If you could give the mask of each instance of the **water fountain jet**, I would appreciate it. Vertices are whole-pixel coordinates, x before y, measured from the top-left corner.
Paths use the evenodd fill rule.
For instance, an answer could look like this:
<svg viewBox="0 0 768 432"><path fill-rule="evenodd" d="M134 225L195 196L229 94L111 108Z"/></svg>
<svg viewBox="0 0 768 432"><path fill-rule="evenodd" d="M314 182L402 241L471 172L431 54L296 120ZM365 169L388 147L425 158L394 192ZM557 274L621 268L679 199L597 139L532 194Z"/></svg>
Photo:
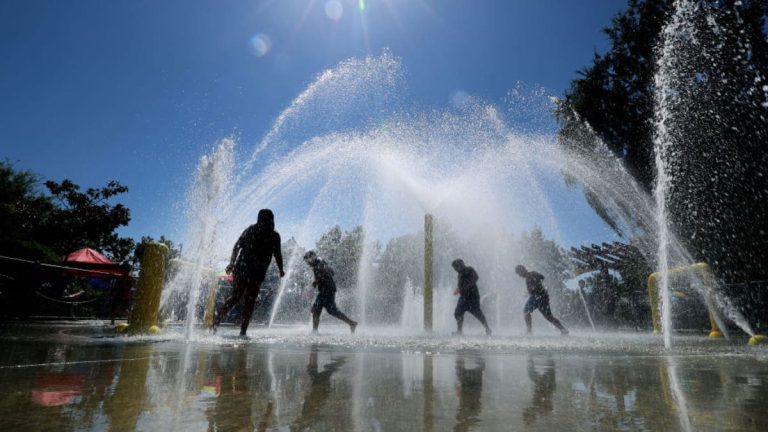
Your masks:
<svg viewBox="0 0 768 432"><path fill-rule="evenodd" d="M364 251L369 241L390 239L421 230L416 222L429 212L443 225L454 227L456 241L448 242L443 231L433 234L433 265L423 264L424 285L413 288L424 310L424 328L445 333L452 325L450 286L454 280L448 263L458 255L470 256L483 275L485 292L495 292L497 317L502 311L522 308L523 292L503 295L503 280L517 280L508 264L521 260L525 252L512 248L510 238L518 230L539 226L558 242L566 226L562 206L581 209L583 218L602 224L583 198L582 188L613 214L624 232L637 236L642 255L655 262L657 232L649 232L657 208L607 148L594 134L589 134L599 152L587 155L562 150L552 135L514 132L498 108L475 100L459 110L407 113L377 111L356 128L342 122L336 131L320 133L290 145L290 140L275 137L293 136L290 126L335 103L333 91L314 88L310 104L291 104L290 121L282 122L269 140L286 151L280 155L258 149L260 170L245 168L226 192L227 200L212 200L222 205L211 211L228 224L212 224L217 228L195 234L202 238L186 243L211 245L203 251L205 263L227 257L231 244L260 208L271 207L277 215L278 230L309 249L322 230L335 225L362 226ZM359 307L363 321L369 319L370 302L375 301L368 284L381 284L384 277L370 255L371 248L353 269L358 289L340 290L341 299ZM288 257L287 276L279 282L268 325L282 321L288 287L296 287L299 266L295 252ZM381 61L367 60L358 64L360 74L373 77L398 75L380 70L370 73L371 69L393 67L389 57ZM353 62L346 62L341 75L333 74L314 84L336 89L338 82L354 72ZM669 236L667 245L676 259L689 257L674 236ZM429 296L427 268L432 268L433 301L423 301ZM366 94L365 80L358 80L355 90ZM564 174L580 187L563 185ZM402 315L387 318L392 324L403 322ZM362 104L355 118L364 117L368 111ZM217 243L210 242L211 232L216 232ZM430 242L428 236L424 244L425 256ZM523 328L518 319L509 324ZM397 95L397 84L388 90ZM430 231L425 219L424 236ZM383 91L378 82L374 92ZM365 100L359 94L351 100Z"/></svg>

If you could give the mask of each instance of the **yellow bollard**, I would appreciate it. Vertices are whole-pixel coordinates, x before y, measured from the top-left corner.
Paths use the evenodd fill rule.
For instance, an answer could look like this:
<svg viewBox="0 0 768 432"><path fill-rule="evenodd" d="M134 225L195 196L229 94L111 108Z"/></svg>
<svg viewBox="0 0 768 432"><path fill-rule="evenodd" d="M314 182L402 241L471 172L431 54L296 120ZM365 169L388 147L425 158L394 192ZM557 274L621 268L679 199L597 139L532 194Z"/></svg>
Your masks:
<svg viewBox="0 0 768 432"><path fill-rule="evenodd" d="M169 251L166 245L159 243L146 244L142 259L139 279L137 285L136 297L129 322L129 327L124 330L129 333L145 333L156 334L160 332L157 322L159 314L160 302L165 272L165 261Z"/></svg>
<svg viewBox="0 0 768 432"><path fill-rule="evenodd" d="M211 328L213 325L215 313L216 299L218 287L218 283L219 279L215 272L212 272L209 285L208 292L206 307L204 319L204 326L207 328Z"/></svg>
<svg viewBox="0 0 768 432"><path fill-rule="evenodd" d="M714 312L710 306L715 304L713 300L715 283L714 274L709 265L703 262L671 269L666 273L669 277L689 272L696 272L701 275L707 298L707 304L711 330L708 337L715 338L724 337L715 319ZM657 282L661 272L654 272L647 278L647 284L652 315L653 334L661 334L661 323L658 305L658 297Z"/></svg>
<svg viewBox="0 0 768 432"><path fill-rule="evenodd" d="M708 309L708 315L711 327L709 335L710 338L723 338L724 336L719 327L715 318L716 311L712 311L712 307L717 304L714 298L716 283L713 271L707 263L698 263L691 266L694 269L700 273L702 277L703 283L706 288L707 303Z"/></svg>

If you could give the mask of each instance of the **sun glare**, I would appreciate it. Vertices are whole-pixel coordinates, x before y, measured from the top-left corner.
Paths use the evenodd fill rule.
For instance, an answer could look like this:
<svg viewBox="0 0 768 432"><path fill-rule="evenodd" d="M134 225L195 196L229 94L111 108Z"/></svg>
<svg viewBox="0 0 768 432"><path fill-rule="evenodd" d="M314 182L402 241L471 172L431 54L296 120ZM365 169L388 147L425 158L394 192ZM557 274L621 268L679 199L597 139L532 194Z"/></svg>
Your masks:
<svg viewBox="0 0 768 432"><path fill-rule="evenodd" d="M268 54L271 49L272 45L271 40L267 34L259 33L250 39L250 43L253 53L258 57L262 57Z"/></svg>
<svg viewBox="0 0 768 432"><path fill-rule="evenodd" d="M328 18L334 21L339 21L343 16L344 11L343 6L341 2L337 0L330 0L325 3L325 13Z"/></svg>

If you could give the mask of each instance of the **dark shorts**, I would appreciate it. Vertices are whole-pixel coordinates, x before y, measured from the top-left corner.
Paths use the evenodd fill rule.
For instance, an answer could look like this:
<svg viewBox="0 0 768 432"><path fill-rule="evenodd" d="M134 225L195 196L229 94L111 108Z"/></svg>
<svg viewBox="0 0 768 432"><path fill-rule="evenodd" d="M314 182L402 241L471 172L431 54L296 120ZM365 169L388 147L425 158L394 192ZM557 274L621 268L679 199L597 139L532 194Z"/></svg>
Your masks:
<svg viewBox="0 0 768 432"><path fill-rule="evenodd" d="M338 313L338 309L335 300L335 293L331 293L329 294L319 294L316 298L311 310L313 314L319 314L324 307L328 313L332 315Z"/></svg>
<svg viewBox="0 0 768 432"><path fill-rule="evenodd" d="M532 312L538 308L543 315L551 315L550 302L549 297L547 293L542 293L544 294L532 295L530 296L524 308L524 313L528 314Z"/></svg>
<svg viewBox="0 0 768 432"><path fill-rule="evenodd" d="M247 283L257 283L259 284L264 281L269 265L259 265L255 264L247 265L238 263L235 266L233 273L233 277Z"/></svg>
<svg viewBox="0 0 768 432"><path fill-rule="evenodd" d="M469 312L475 314L481 311L479 297L469 297L460 296L454 313L455 317L461 317L465 312Z"/></svg>
<svg viewBox="0 0 768 432"><path fill-rule="evenodd" d="M264 278L254 278L252 273L233 273L233 288L232 297L240 298L245 295L254 299L258 296L259 290Z"/></svg>

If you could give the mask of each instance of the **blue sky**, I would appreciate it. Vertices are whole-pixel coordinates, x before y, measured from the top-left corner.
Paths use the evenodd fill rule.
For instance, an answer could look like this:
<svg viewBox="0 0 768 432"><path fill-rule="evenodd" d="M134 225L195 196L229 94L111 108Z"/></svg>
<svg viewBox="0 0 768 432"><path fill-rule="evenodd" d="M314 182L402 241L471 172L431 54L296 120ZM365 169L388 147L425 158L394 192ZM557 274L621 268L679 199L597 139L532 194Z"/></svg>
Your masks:
<svg viewBox="0 0 768 432"><path fill-rule="evenodd" d="M179 1L26 0L0 2L0 157L9 159L19 169L29 169L53 181L69 178L84 187L98 187L115 178L131 189L121 200L132 210L132 222L121 234L136 237L180 234L171 222L198 160L220 138L235 134L242 149L252 149L267 132L277 116L321 72L348 58L379 54L386 48L403 61L410 103L427 106L448 106L452 94L461 91L491 102L500 101L517 82L544 86L552 94L561 95L578 70L589 65L595 51L603 52L608 40L600 31L625 4L625 0L486 0L366 0ZM603 226L580 226L568 242L604 235Z"/></svg>

